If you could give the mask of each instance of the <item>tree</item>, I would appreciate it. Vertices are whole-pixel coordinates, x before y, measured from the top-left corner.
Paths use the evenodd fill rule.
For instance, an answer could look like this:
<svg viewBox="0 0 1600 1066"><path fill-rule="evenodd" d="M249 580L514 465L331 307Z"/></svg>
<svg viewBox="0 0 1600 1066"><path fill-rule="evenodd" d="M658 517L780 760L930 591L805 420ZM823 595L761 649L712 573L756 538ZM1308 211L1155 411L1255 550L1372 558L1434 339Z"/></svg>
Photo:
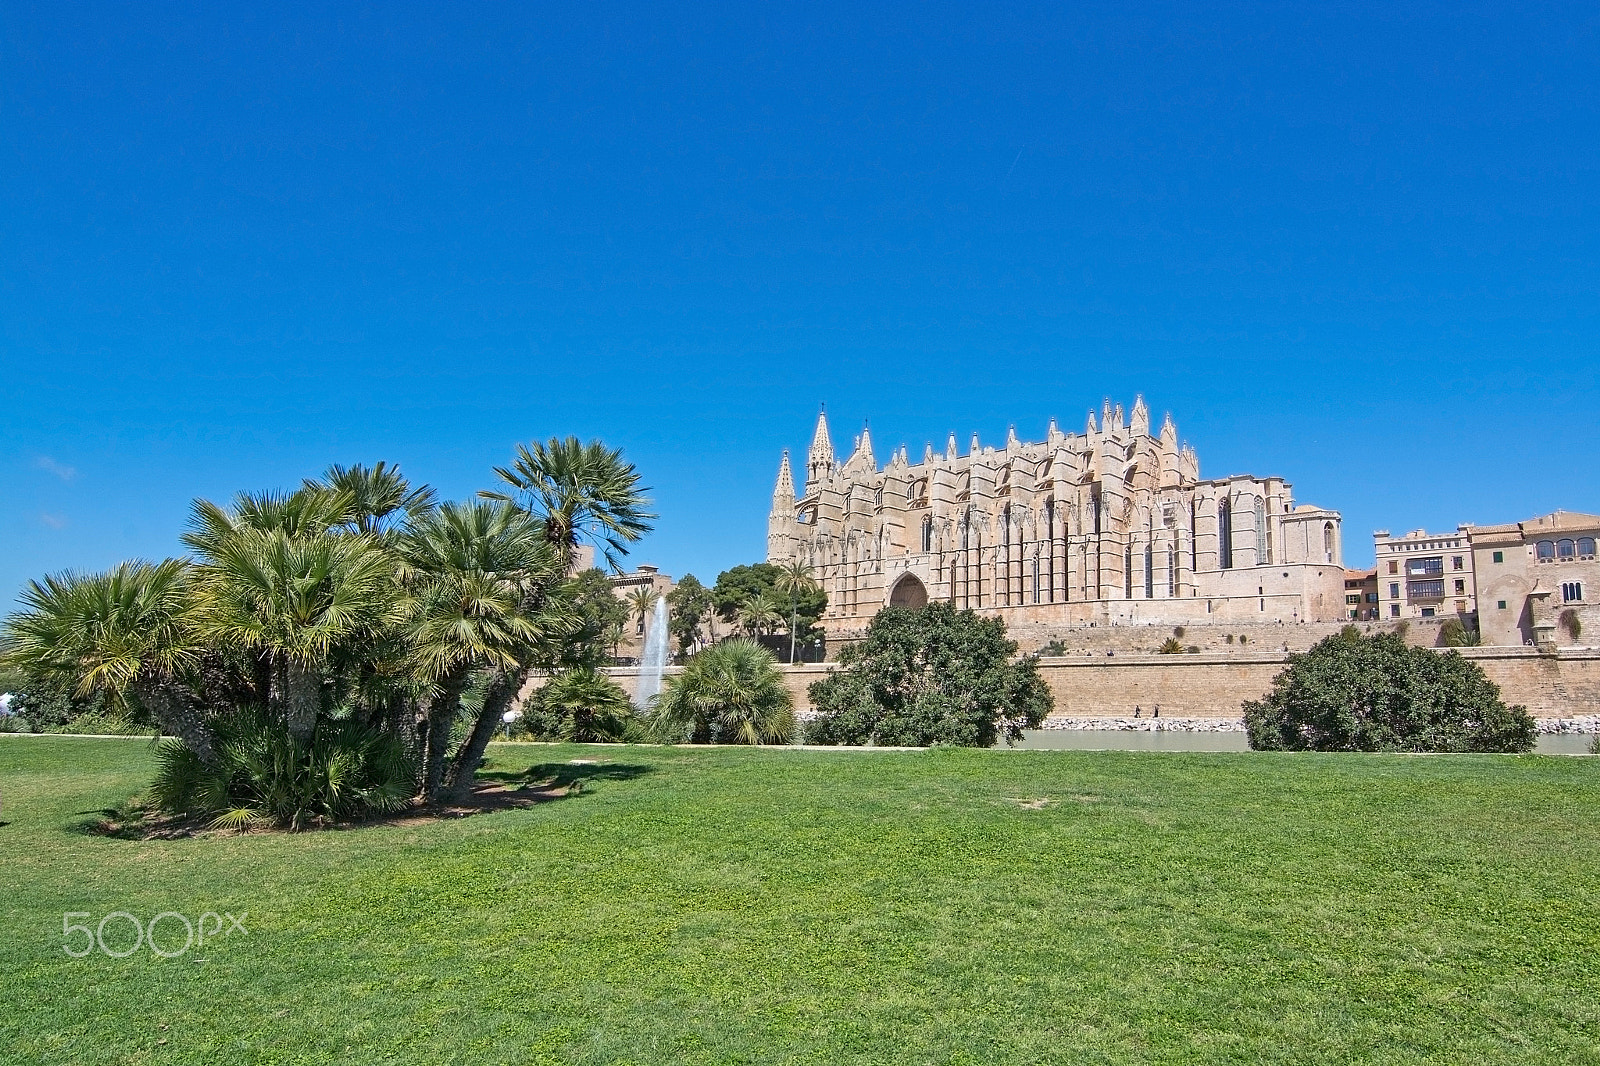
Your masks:
<svg viewBox="0 0 1600 1066"><path fill-rule="evenodd" d="M607 649L614 656L630 613L628 605L617 595L609 577L600 568L588 568L573 576L566 584L566 595L582 621L582 627L569 643L562 666L600 665Z"/></svg>
<svg viewBox="0 0 1600 1066"><path fill-rule="evenodd" d="M211 716L189 688L200 673L205 652L196 632L197 611L191 594L192 570L183 560L169 560L155 564L130 560L102 574L63 573L30 583L21 596L25 609L9 617L0 649L5 664L47 688L82 698L101 696L123 714L136 706L145 708L165 732L180 738L204 765L217 765Z"/></svg>
<svg viewBox="0 0 1600 1066"><path fill-rule="evenodd" d="M394 563L370 536L307 528L254 528L250 522L235 520L225 532L219 532L209 505L195 510L196 536L184 538L202 554L196 573L199 629L208 642L261 655L269 675L268 706L297 740L308 741L324 704L323 673L337 645L365 639L399 622L404 608L394 590ZM303 490L294 496L315 496Z"/></svg>
<svg viewBox="0 0 1600 1066"><path fill-rule="evenodd" d="M530 697L524 707L524 722L534 735L544 739L586 743L599 742L620 742L630 739L638 730L632 705L626 692L611 679L590 668L581 667L554 675Z"/></svg>
<svg viewBox="0 0 1600 1066"><path fill-rule="evenodd" d="M711 593L713 605L718 616L728 623L735 623L744 604L755 596L765 596L771 604L789 605L792 596L778 592L778 581L784 571L769 562L737 566L719 574ZM799 630L798 639L806 639L820 620L826 608L827 598L821 587L813 582L809 588L801 589L795 594L793 615Z"/></svg>
<svg viewBox="0 0 1600 1066"><path fill-rule="evenodd" d="M1481 635L1478 629L1467 625L1460 617L1452 617L1445 620L1440 629L1440 645L1446 647L1472 647L1481 645Z"/></svg>
<svg viewBox="0 0 1600 1066"><path fill-rule="evenodd" d="M644 511L648 503L635 468L624 460L620 449L610 449L597 439L583 445L576 436L519 446L511 466L494 468L497 476L514 491L510 493L485 491L479 494L487 498L516 503L541 521L546 539L566 553L569 565L580 542L587 540L598 546L608 567L619 571L619 557L627 553L627 547L648 532L655 515Z"/></svg>
<svg viewBox="0 0 1600 1066"><path fill-rule="evenodd" d="M469 789L490 739L535 668L563 673L594 664L628 611L600 570L570 576L578 541L600 537L618 551L649 528L635 472L617 451L571 439L523 448L503 477L521 496L486 493L468 503L436 506L431 488L410 485L391 464L334 468L290 493L241 493L226 505L198 499L185 538L194 559L127 563L103 574L50 576L34 584L0 633L0 667L20 672L28 692L107 701L118 714L146 713L182 744L162 748L157 794L178 809L239 827L263 818L292 827L388 810L397 801L450 799Z"/></svg>
<svg viewBox="0 0 1600 1066"><path fill-rule="evenodd" d="M1010 744L1020 739L1024 728L1037 728L1054 705L1034 658L1015 659L1017 645L1006 637L1004 623L940 602L920 608L886 608L870 622L865 640L844 649L840 656L841 669L809 687L812 706L819 714L805 727L808 742L837 744L994 746L1002 737Z"/></svg>
<svg viewBox="0 0 1600 1066"><path fill-rule="evenodd" d="M792 700L772 654L752 641L733 638L703 650L691 657L680 674L666 678L663 691L653 705L651 722L656 733L664 739L702 743L787 744L796 732Z"/></svg>
<svg viewBox="0 0 1600 1066"><path fill-rule="evenodd" d="M313 491L322 490L338 494L346 501L346 508L339 522L352 531L377 536L393 533L405 522L421 518L435 507L437 502L434 490L426 485L413 488L397 466L380 461L371 467L359 464L348 468L337 464L329 467L320 480L304 480L303 488Z"/></svg>
<svg viewBox="0 0 1600 1066"><path fill-rule="evenodd" d="M1352 626L1323 640L1305 653L1292 655L1267 696L1243 705L1252 748L1270 750L1465 752L1528 751L1535 741L1535 725L1524 707L1504 705L1498 689L1477 665L1454 651L1440 652L1409 646L1396 634L1362 635Z"/></svg>
<svg viewBox="0 0 1600 1066"><path fill-rule="evenodd" d="M783 617L774 601L764 593L747 598L740 606L737 613L737 620L740 626L747 633L758 636L770 632L783 623Z"/></svg>
<svg viewBox="0 0 1600 1066"><path fill-rule="evenodd" d="M637 632L642 634L660 596L651 586L641 586L630 591L625 598L631 616L637 619Z"/></svg>
<svg viewBox="0 0 1600 1066"><path fill-rule="evenodd" d="M479 500L462 504L447 503L407 529L400 547L415 598L405 625L412 666L429 689L423 738L423 798L434 801L443 783L452 728L462 709L462 695L477 672L514 673L541 645L549 645L578 627L576 618L547 601L530 611L529 590L557 582L564 570L562 556L544 538L536 520L509 504ZM461 763L481 758L481 751L472 751L479 738L470 736L456 756L455 780L463 774Z"/></svg>
<svg viewBox="0 0 1600 1066"><path fill-rule="evenodd" d="M669 631L677 643L679 654L688 654L702 638L701 626L710 614L712 607L711 593L691 574L686 574L667 595L669 611Z"/></svg>
<svg viewBox="0 0 1600 1066"><path fill-rule="evenodd" d="M799 602L802 595L811 597L822 592L821 588L811 575L809 568L799 561L794 561L781 568L775 583L776 592L789 598L789 661L792 665L795 659L799 612Z"/></svg>

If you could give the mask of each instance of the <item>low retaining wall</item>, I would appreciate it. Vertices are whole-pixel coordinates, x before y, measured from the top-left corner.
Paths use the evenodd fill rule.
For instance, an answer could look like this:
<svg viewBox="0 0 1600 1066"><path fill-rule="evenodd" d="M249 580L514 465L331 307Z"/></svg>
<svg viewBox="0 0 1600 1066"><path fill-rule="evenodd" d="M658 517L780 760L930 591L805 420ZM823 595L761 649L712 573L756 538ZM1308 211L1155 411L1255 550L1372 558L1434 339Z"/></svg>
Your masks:
<svg viewBox="0 0 1600 1066"><path fill-rule="evenodd" d="M1039 669L1055 700L1053 719L1132 719L1137 707L1142 722L1159 707L1161 719L1238 720L1243 702L1264 696L1287 661L1283 653L1242 654L1236 651L1225 655L1198 654L1040 658ZM1573 722L1600 716L1600 649L1567 649L1545 655L1532 648L1461 648L1462 655L1480 665L1508 703L1525 705L1535 718ZM835 664L807 664L781 668L799 714L809 712L808 686L834 669ZM631 693L635 692L639 669L614 667L606 672ZM1594 725L1573 727L1564 731L1593 731ZM667 668L669 677L681 668Z"/></svg>

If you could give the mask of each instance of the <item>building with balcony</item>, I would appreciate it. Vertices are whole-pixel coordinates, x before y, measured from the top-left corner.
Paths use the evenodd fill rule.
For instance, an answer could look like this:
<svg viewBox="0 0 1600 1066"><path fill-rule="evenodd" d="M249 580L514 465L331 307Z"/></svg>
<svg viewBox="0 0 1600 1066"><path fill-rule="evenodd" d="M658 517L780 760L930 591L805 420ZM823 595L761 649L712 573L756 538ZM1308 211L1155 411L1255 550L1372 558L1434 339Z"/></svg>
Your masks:
<svg viewBox="0 0 1600 1066"><path fill-rule="evenodd" d="M1468 620L1477 610L1473 552L1469 538L1470 527L1463 525L1454 533L1431 533L1425 530L1413 530L1401 536L1391 536L1387 529L1374 532L1378 618L1382 620L1429 619L1457 616Z"/></svg>

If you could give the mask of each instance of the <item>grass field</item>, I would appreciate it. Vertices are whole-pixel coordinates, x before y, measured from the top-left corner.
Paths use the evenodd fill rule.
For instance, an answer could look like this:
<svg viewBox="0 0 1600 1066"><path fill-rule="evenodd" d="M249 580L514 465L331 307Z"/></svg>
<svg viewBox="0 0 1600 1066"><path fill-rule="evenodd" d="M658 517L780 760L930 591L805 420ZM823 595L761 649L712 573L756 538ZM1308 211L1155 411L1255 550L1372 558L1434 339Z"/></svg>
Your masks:
<svg viewBox="0 0 1600 1066"><path fill-rule="evenodd" d="M955 751L876 753L502 746L493 753L498 772L582 775L581 793L534 807L436 823L305 834L137 842L87 834L80 826L142 788L152 763L145 741L0 737L0 1060L22 1063L1261 1063L1597 1063L1600 1052L1600 760L1539 757L1426 757ZM88 912L91 927L108 912L247 912L246 929L175 958L64 954L63 913ZM161 933L170 951L183 937L170 918ZM118 918L106 938L134 939Z"/></svg>

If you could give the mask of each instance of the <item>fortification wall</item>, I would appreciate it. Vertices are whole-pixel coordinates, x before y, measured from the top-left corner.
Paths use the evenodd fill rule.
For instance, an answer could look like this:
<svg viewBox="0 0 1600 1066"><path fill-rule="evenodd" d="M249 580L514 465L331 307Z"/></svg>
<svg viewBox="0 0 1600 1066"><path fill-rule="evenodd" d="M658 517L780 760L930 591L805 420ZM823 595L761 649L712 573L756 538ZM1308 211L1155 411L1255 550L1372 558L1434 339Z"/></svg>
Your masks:
<svg viewBox="0 0 1600 1066"><path fill-rule="evenodd" d="M1055 718L1130 717L1136 708L1148 716L1159 706L1162 717L1238 719L1243 702L1263 696L1287 662L1284 653L1235 651L1229 654L1137 655L1048 657L1039 659L1039 669L1055 700ZM1570 718L1600 714L1600 648L1565 649L1548 656L1528 648L1467 648L1461 654L1479 664L1508 702L1524 704L1535 718ZM835 668L834 664L811 664L780 668L800 714L809 712L808 686ZM638 669L619 668L606 671L631 694L636 690ZM669 677L682 668L667 668Z"/></svg>

